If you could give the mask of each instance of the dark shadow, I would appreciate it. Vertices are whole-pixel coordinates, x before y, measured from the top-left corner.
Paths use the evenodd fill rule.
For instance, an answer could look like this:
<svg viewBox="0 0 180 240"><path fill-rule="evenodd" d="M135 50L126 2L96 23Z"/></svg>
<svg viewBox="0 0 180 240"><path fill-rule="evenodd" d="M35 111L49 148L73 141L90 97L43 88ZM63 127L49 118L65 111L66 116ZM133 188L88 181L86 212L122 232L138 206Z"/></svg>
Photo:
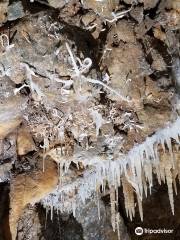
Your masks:
<svg viewBox="0 0 180 240"><path fill-rule="evenodd" d="M53 211L53 218L51 221L51 215L50 210L47 215L46 217L46 211L40 204L37 209L38 209L39 218L42 226L42 231L41 229L42 234L42 238L46 240L83 240L83 231L82 227L75 219L72 215L71 215L64 217L60 215L61 214L56 212L58 211Z"/></svg>
<svg viewBox="0 0 180 240"><path fill-rule="evenodd" d="M10 201L9 198L9 194L10 188L9 183L0 183L0 240L11 240L10 228L9 227L9 205Z"/></svg>

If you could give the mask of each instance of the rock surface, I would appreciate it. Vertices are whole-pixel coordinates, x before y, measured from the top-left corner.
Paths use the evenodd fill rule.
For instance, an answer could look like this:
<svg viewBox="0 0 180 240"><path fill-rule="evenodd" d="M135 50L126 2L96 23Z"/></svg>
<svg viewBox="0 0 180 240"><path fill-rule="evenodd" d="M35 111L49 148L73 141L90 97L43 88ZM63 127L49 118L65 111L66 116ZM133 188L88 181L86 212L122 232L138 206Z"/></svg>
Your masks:
<svg viewBox="0 0 180 240"><path fill-rule="evenodd" d="M101 200L99 203L99 210L97 204L97 203L93 201L91 201L87 203L85 207L78 210L76 216L77 221L82 224L83 232L83 236L84 240L95 240L93 239L102 240L109 240L109 239L113 240L117 240L118 238L117 234L112 231L112 229L110 219L110 209L107 205L106 208ZM126 226L125 228L123 220L121 217L120 226L120 238L125 239L123 240L128 240L130 239L126 231Z"/></svg>
<svg viewBox="0 0 180 240"><path fill-rule="evenodd" d="M16 20L16 19L24 17L25 15L24 9L21 1L19 1L12 3L8 8L7 19L10 21Z"/></svg>
<svg viewBox="0 0 180 240"><path fill-rule="evenodd" d="M179 38L178 34L179 22L179 4L177 0L169 1L146 0L100 1L91 0L75 1L40 0L34 1L0 1L0 184L10 184L10 193L4 192L5 197L10 196L10 213L0 210L0 216L6 216L0 228L0 237L12 233L12 238L25 239L54 239L58 238L84 240L100 240L117 239L118 230L123 239L135 239L134 230L136 223L141 225L136 213L135 218L130 224L121 200L125 200L126 212L130 218L134 216L129 209L139 206L141 214L141 201L133 195L138 192L139 178L150 178L152 170L146 166L146 175L138 174L150 150L161 157L162 146L167 155L157 163L160 168L160 176L153 170L161 180L166 177L172 209L172 182L175 187L175 178L178 174L179 152L178 138L171 140L175 135L174 131L168 132L168 123L176 120L180 114L179 91ZM117 177L113 175L112 179L119 178L118 184L111 186L109 171L117 168L117 160L124 159L134 146L139 146L145 139L149 140L148 144L149 148L142 154L140 162L138 158L134 160L134 167L125 164ZM157 196L153 194L162 190L155 183L151 196L144 200L145 212L148 216L143 226L148 225L148 221L155 222L157 217L148 210L154 200L152 209L160 209ZM178 228L178 212L175 198L175 217L171 218L168 201L163 194L162 202L163 210L166 214L161 214L164 223L169 219L175 222L174 227ZM45 210L39 206L40 200L55 219L52 223L48 212L48 228L45 230ZM160 136L153 146L151 142L159 129L167 127L166 137ZM104 172L109 161L110 166L105 179L97 178L98 167ZM93 196L98 193L99 199L101 218L98 222L97 199ZM172 168L172 156L175 156L177 169ZM117 191L120 181L124 190ZM101 200L102 195L106 200L106 208ZM75 207L75 200L78 195L79 202ZM0 197L0 201L5 206L5 201ZM72 217L71 212L75 213L76 219ZM8 227L8 216L10 223L10 231ZM63 226L59 230L59 221ZM143 185L145 194L147 186ZM180 131L177 126L176 133ZM57 208L61 213L56 213Z"/></svg>
<svg viewBox="0 0 180 240"><path fill-rule="evenodd" d="M29 174L20 174L12 179L11 183L10 198L10 205L11 209L9 221L10 221L10 227L12 238L12 240L16 239L17 232L18 220L22 217L23 211L28 204L34 204L38 202L55 188L58 182L58 178L57 169L55 163L50 159L45 161L45 168L44 172L41 164L39 169L30 172Z"/></svg>
<svg viewBox="0 0 180 240"><path fill-rule="evenodd" d="M0 27L7 19L7 10L9 2L8 0L4 0L0 2Z"/></svg>

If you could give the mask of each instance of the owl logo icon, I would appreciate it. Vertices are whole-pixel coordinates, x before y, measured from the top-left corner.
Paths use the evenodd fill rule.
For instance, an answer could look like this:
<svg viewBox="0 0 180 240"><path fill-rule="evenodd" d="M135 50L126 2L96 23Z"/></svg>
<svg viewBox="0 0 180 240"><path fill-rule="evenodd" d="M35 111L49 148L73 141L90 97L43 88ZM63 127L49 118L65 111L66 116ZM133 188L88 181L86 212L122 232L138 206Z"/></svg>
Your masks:
<svg viewBox="0 0 180 240"><path fill-rule="evenodd" d="M143 234L143 228L139 227L136 227L135 232L135 234L139 236Z"/></svg>

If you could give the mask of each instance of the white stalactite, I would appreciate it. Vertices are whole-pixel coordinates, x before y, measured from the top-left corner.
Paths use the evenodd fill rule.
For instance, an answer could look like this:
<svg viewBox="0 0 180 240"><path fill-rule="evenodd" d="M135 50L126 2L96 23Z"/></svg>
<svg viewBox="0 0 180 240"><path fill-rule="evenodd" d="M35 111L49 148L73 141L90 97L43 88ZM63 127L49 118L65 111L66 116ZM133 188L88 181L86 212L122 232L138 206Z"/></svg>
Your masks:
<svg viewBox="0 0 180 240"><path fill-rule="evenodd" d="M163 129L158 131L152 136L147 138L144 142L133 147L125 157L120 156L117 159L113 159L109 156L99 156L95 154L89 154L89 152L80 152L69 159L68 165L66 171L67 171L69 162L73 161L76 163L81 162L85 167L89 166L91 170L85 170L83 178L79 178L70 184L62 186L56 189L57 190L41 201L47 207L53 206L60 211L75 212L74 207L79 208L83 202L85 204L86 199L91 198L97 190L97 186L100 186L107 182L109 186L114 186L116 192L121 184L121 179L124 190L126 213L132 219L135 213L134 206L134 200L133 191L136 192L141 219L143 220L143 216L142 201L144 194L147 195L147 187L148 185L151 193L151 188L153 184L153 172L157 175L158 182L167 182L169 198L173 215L174 213L173 186L173 178L172 171L177 170L176 174L180 174L180 161L174 158L173 154L172 139L178 146L180 143L180 117L176 121ZM161 149L169 156L168 160L161 159L159 152ZM57 156L52 154L52 152L48 154L57 161ZM65 164L64 159L59 156L58 161ZM115 227L114 217L112 223ZM75 195L75 189L77 193Z"/></svg>

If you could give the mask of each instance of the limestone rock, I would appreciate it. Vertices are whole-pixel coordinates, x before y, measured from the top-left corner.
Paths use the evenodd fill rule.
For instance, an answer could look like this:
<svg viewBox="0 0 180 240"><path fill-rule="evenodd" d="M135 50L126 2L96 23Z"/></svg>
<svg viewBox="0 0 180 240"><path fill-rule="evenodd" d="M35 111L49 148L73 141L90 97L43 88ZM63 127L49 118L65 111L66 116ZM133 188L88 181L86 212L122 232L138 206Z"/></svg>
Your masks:
<svg viewBox="0 0 180 240"><path fill-rule="evenodd" d="M152 68L158 71L165 71L166 69L166 64L163 58L157 51L153 50L152 50L151 54L153 61L152 65L151 66Z"/></svg>
<svg viewBox="0 0 180 240"><path fill-rule="evenodd" d="M66 3L64 7L60 12L59 17L67 20L69 18L73 17L77 14L81 7L81 5L79 1L73 0L69 0L71 1L65 1L65 3ZM74 22L73 23L74 25Z"/></svg>
<svg viewBox="0 0 180 240"><path fill-rule="evenodd" d="M155 21L147 16L145 16L145 20L143 21L138 25L137 24L135 28L136 36L138 39L140 38L143 38L148 31L154 26L155 22Z"/></svg>
<svg viewBox="0 0 180 240"><path fill-rule="evenodd" d="M93 12L89 12L83 16L82 17L81 22L82 20L83 25L86 27L88 27L88 25L95 21L96 17L96 16Z"/></svg>
<svg viewBox="0 0 180 240"><path fill-rule="evenodd" d="M118 41L128 42L133 43L135 42L135 36L133 23L125 20L122 20L119 22L114 26L112 28L108 35L107 41L112 45L115 40L114 39L114 35L117 34Z"/></svg>
<svg viewBox="0 0 180 240"><path fill-rule="evenodd" d="M162 28L154 28L153 30L154 36L158 39L162 41L165 41L166 39L166 34L160 29Z"/></svg>
<svg viewBox="0 0 180 240"><path fill-rule="evenodd" d="M105 59L104 64L108 65L108 70L109 70L112 87L119 90L124 96L129 96L132 98L137 99L134 101L139 101L141 97L141 91L143 91L142 81L142 77L151 72L149 64L146 62L141 46L138 44L130 43L128 44L120 44L120 46L115 50L117 51L111 51L109 55L109 58ZM141 86L140 88L138 87Z"/></svg>
<svg viewBox="0 0 180 240"><path fill-rule="evenodd" d="M18 221L21 216L22 216L24 208L29 204L34 204L38 202L44 197L48 194L53 191L53 189L57 186L58 180L58 173L56 165L51 159L46 159L45 164L45 169L43 173L42 166L42 164L40 170L35 170L29 173L22 174L18 175L12 179L11 183L10 196L10 204L11 208L10 217L10 227L12 238L12 240L16 240L17 227Z"/></svg>
<svg viewBox="0 0 180 240"><path fill-rule="evenodd" d="M143 11L143 7L137 6L138 7L134 7L130 12L130 15L140 24L143 20L144 16Z"/></svg>
<svg viewBox="0 0 180 240"><path fill-rule="evenodd" d="M21 18L25 16L25 14L22 3L21 1L16 1L18 2L13 2L8 8L8 12L7 17L9 21L10 21L17 20L15 19Z"/></svg>
<svg viewBox="0 0 180 240"><path fill-rule="evenodd" d="M8 180L9 180L10 176L9 173L10 169L11 171L12 165L11 163L4 163L6 164L1 164L0 167L0 182L4 182Z"/></svg>
<svg viewBox="0 0 180 240"><path fill-rule="evenodd" d="M102 20L98 15L91 11L87 13L88 14L83 15L81 20L83 25L83 28L91 32L92 36L96 39L98 39L98 38L100 34L103 29Z"/></svg>
<svg viewBox="0 0 180 240"><path fill-rule="evenodd" d="M164 122L169 120L171 115L171 113L167 108L166 110L162 108L163 109L158 109L158 110L152 106L148 106L148 104L144 109L144 111L141 111L137 112L138 118L141 123L143 122L143 131L145 135L147 135L151 133L153 129L157 129L158 126L160 128L163 124Z"/></svg>
<svg viewBox="0 0 180 240"><path fill-rule="evenodd" d="M55 8L60 8L64 7L67 1L61 0L48 0L49 5Z"/></svg>
<svg viewBox="0 0 180 240"><path fill-rule="evenodd" d="M32 240L39 240L41 235L41 225L40 221L36 207L37 206L33 206L29 205L24 211L22 216L19 221L18 226L18 230L17 239L19 240L23 240L27 239Z"/></svg>
<svg viewBox="0 0 180 240"><path fill-rule="evenodd" d="M6 14L7 16L7 10L9 2L9 0L2 0L0 3L0 27L7 19Z"/></svg>
<svg viewBox="0 0 180 240"><path fill-rule="evenodd" d="M118 238L117 233L113 232L113 231L110 220L110 210L108 206L105 207L102 201L100 200L99 199L99 204L100 220L99 218L98 211L98 207L96 202L91 200L86 205L86 206L78 210L76 216L77 221L82 224L83 230L84 239L91 240L97 239L104 240L118 240ZM121 219L119 228L120 234L120 239L126 240L130 240L129 236L128 235L122 217Z"/></svg>
<svg viewBox="0 0 180 240"><path fill-rule="evenodd" d="M179 0L172 0L171 2L173 9L174 9L178 12L180 12L180 4Z"/></svg>
<svg viewBox="0 0 180 240"><path fill-rule="evenodd" d="M146 0L139 0L139 2L144 4L144 9L150 9L156 7L156 6L158 2L158 0L150 0L152 1Z"/></svg>
<svg viewBox="0 0 180 240"><path fill-rule="evenodd" d="M16 134L10 134L9 136L2 140L0 140L0 182L4 182L10 180L11 175L10 171L12 168L13 163L17 160L16 149Z"/></svg>
<svg viewBox="0 0 180 240"><path fill-rule="evenodd" d="M8 99L9 100L2 103L4 104L0 104L0 139L4 139L7 135L15 130L21 122L22 121L21 114L21 101L19 98L13 97L14 98Z"/></svg>
<svg viewBox="0 0 180 240"><path fill-rule="evenodd" d="M18 155L23 155L27 154L27 153L32 151L35 150L35 145L32 137L30 133L26 127L22 127L18 130L17 143L17 149Z"/></svg>
<svg viewBox="0 0 180 240"><path fill-rule="evenodd" d="M8 121L2 122L1 120L0 125L0 137L1 139L5 138L8 134L12 132L18 127L21 122L21 119L18 117L10 119Z"/></svg>
<svg viewBox="0 0 180 240"><path fill-rule="evenodd" d="M20 64L19 66L17 61L14 67L16 67L16 70L14 70L13 66L11 69L12 73L13 72L10 76L11 80L16 84L23 84L23 82L25 78L25 72L20 66Z"/></svg>
<svg viewBox="0 0 180 240"><path fill-rule="evenodd" d="M174 81L179 82L179 63L172 59L177 59L178 40L176 36L178 25L178 11L176 6L162 10L161 1L153 0L125 1L104 1L91 0L77 1L73 0L67 1L46 0L24 1L10 1L9 11L10 29L6 27L9 23L1 28L2 37L0 47L0 138L3 142L4 149L0 151L0 182L7 178L13 164L10 198L11 202L10 224L13 240L15 239L18 220L20 229L18 238L29 238L38 239L33 229L31 235L28 229L23 228L23 221L31 230L32 224L24 210L28 204L34 204L44 198L42 202L48 209L59 208L65 211L76 213L84 231L84 238L105 240L117 239L117 235L113 233L109 219L109 207L105 208L100 200L99 209L102 217L98 223L98 210L96 206L97 199L90 202L85 201L92 197L99 188L104 194L108 194L109 188L120 185L120 176L126 174L134 189L129 190L125 188L124 192L126 209L137 204L127 199L128 192L143 190L136 186L143 181L143 177L151 178L151 169L145 167L142 158L146 154L146 161L151 160L155 155L161 132L153 134L157 129L165 126L168 121L177 117L179 109ZM111 198L111 206L116 205L112 212L113 227L119 222L122 239L128 239L122 219L115 210L119 210L117 204L119 196ZM57 167L50 158L45 159L45 173L38 164L39 159L42 154L51 157L60 165L62 179L60 185L56 186L59 178ZM170 152L171 132L172 136L179 126L175 126L172 131L162 131L167 135L167 144ZM20 19L25 14L21 2L33 13ZM27 123L27 128L19 126L21 121ZM111 14L115 9L115 14L119 14L119 20ZM128 10L127 15L120 14L123 10ZM135 171L138 181L132 178ZM108 2L115 2L112 7ZM117 44L113 44L117 36ZM147 137L147 141L139 145ZM141 162L144 168L141 172ZM152 155L148 149L152 149ZM130 217L134 216L131 211ZM55 220L53 224L58 225ZM83 203L88 204L82 207ZM14 139L9 138L13 135ZM144 182L144 191L146 187Z"/></svg>
<svg viewBox="0 0 180 240"><path fill-rule="evenodd" d="M123 2L125 2L127 4L132 4L132 0L123 0Z"/></svg>
<svg viewBox="0 0 180 240"><path fill-rule="evenodd" d="M103 1L89 0L84 0L83 3L84 7L88 9L91 9L96 13L104 17L111 17L112 10L111 5L108 4L108 1L104 0ZM118 1L115 1L115 3L116 5Z"/></svg>

